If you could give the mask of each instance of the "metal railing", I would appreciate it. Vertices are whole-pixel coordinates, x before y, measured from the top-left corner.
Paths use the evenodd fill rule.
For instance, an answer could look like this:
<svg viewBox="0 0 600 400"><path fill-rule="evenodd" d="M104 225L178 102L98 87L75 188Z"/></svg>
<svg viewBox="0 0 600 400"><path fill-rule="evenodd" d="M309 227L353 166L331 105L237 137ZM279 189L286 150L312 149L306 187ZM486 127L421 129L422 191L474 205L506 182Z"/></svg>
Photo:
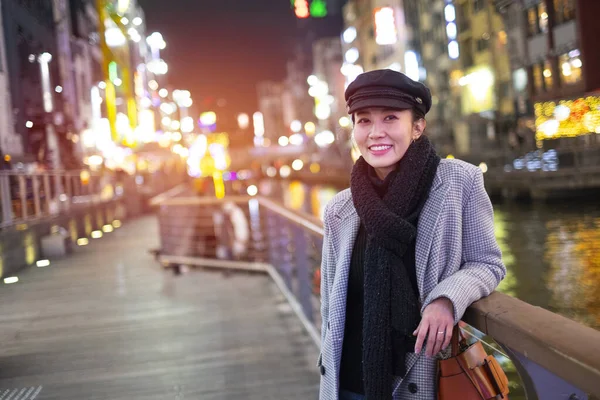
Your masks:
<svg viewBox="0 0 600 400"><path fill-rule="evenodd" d="M38 173L28 173L0 171L0 228L59 214L75 205L98 201L102 199L102 177L97 174L92 174L86 171L57 171Z"/></svg>
<svg viewBox="0 0 600 400"><path fill-rule="evenodd" d="M319 308L320 267L323 230L321 221L309 215L290 210L266 198L232 197L221 200L204 197L163 198L153 199L153 205L159 207L159 220L161 243L158 258L163 266L177 268L181 265L242 269L266 272L272 277L285 296L315 342L319 346L320 313ZM475 303L467 311L461 323L466 332L482 341L499 357L511 380L511 399L599 399L600 393L600 332L548 311L500 293L496 292ZM218 246L229 245L242 235L222 235L228 230L219 225L228 219L216 216L229 214L233 203L243 214L248 222L247 229L250 237L243 252L235 254L218 254Z"/></svg>

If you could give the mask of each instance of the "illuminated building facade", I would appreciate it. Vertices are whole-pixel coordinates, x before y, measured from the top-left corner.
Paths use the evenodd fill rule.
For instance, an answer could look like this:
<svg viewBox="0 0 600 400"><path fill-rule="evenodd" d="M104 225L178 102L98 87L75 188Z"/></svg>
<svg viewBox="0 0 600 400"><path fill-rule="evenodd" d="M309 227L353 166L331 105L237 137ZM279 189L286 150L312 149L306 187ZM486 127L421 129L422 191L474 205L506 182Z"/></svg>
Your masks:
<svg viewBox="0 0 600 400"><path fill-rule="evenodd" d="M3 162L7 162L13 157L22 155L23 151L21 137L15 133L13 122L12 112L13 108L10 93L7 59L5 53L5 47L2 16L2 7L0 7L0 166Z"/></svg>
<svg viewBox="0 0 600 400"><path fill-rule="evenodd" d="M1 4L4 35L3 62L8 75L13 115L14 132L22 138L23 153L31 155L30 159L23 161L38 162L48 168L76 167L76 161L71 158L72 150L72 142L66 139L68 126L71 123L64 114L62 98L55 88L64 86L59 75L56 36L52 1L34 2L22 0L3 0Z"/></svg>
<svg viewBox="0 0 600 400"><path fill-rule="evenodd" d="M597 39L600 35L600 25L597 20L600 10L600 2L573 0L500 0L495 3L507 20L519 14L523 21L520 40L511 41L511 51L523 48L526 54L525 63L513 64L513 70L518 71L522 81L526 78L527 93L533 105L530 115L538 147L554 147L597 144L600 131L600 78L597 72L600 68L600 58L597 47Z"/></svg>
<svg viewBox="0 0 600 400"><path fill-rule="evenodd" d="M514 124L514 113L513 92L511 86L511 71L507 45L507 34L501 17L490 0L457 0L452 3L456 21L458 48L448 47L450 58L456 57L457 62L450 74L451 89L455 95L460 95L461 118L457 118L454 124L454 133L456 152L462 157L469 159L469 155L475 155L480 159L491 160L501 158L508 153L508 142L509 133Z"/></svg>

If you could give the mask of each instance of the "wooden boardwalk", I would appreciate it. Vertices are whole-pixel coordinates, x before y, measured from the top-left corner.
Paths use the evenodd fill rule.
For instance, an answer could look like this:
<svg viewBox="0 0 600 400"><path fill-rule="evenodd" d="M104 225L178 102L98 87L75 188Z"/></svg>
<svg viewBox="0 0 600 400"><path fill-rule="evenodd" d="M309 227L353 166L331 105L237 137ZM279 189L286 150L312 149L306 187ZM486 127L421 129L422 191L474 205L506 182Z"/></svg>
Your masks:
<svg viewBox="0 0 600 400"><path fill-rule="evenodd" d="M9 285L0 284L0 400L41 400L228 399L317 399L319 377L316 362L318 352L283 298L268 277L260 275L234 274L227 277L220 272L195 271L176 277L160 268L147 250L158 247L158 227L153 216L126 223L118 230L77 249L77 253L63 260L54 261L46 268L31 268L19 274L19 283Z"/></svg>

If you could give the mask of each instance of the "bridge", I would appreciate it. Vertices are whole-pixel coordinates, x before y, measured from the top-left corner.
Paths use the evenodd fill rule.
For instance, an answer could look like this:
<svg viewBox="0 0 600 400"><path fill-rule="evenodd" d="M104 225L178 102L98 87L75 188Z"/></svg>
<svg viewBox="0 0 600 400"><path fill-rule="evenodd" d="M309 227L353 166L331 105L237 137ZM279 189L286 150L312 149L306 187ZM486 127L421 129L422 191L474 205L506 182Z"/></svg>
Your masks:
<svg viewBox="0 0 600 400"><path fill-rule="evenodd" d="M32 254L22 249L25 265L16 269L5 265L3 278L19 278L0 289L2 336L0 355L0 399L281 399L317 398L320 373L326 373L331 360L322 360L324 368L318 369L321 324L319 312L319 274L323 229L319 219L287 208L269 198L232 196L220 200L195 195L184 182L151 199L152 213L127 216L126 196L116 194L81 204L70 196L66 201L74 205L51 215L26 214L4 223L2 239L20 232L43 232L33 243L53 234L53 226L69 223L76 212L83 216L82 228L75 228L78 245L68 256L46 257L39 247ZM600 332L498 292L470 306L460 326L471 341L481 340L490 354L494 354L507 372L511 383L510 399L599 399L600 391ZM240 252L220 252L227 243L219 233L223 226L224 207L242 212L248 224L248 239ZM32 200L33 210L46 199ZM103 231L102 237L91 233Z"/></svg>

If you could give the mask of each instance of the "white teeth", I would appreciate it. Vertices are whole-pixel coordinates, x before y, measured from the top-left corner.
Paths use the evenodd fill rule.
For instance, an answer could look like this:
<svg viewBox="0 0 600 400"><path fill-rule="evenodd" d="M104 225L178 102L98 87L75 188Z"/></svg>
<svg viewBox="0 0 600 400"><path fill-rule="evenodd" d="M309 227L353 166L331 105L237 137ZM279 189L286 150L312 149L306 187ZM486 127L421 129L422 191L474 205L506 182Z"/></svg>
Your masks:
<svg viewBox="0 0 600 400"><path fill-rule="evenodd" d="M384 146L373 146L372 145L371 150L378 151L386 150L392 147L393 146L386 145L382 145Z"/></svg>

